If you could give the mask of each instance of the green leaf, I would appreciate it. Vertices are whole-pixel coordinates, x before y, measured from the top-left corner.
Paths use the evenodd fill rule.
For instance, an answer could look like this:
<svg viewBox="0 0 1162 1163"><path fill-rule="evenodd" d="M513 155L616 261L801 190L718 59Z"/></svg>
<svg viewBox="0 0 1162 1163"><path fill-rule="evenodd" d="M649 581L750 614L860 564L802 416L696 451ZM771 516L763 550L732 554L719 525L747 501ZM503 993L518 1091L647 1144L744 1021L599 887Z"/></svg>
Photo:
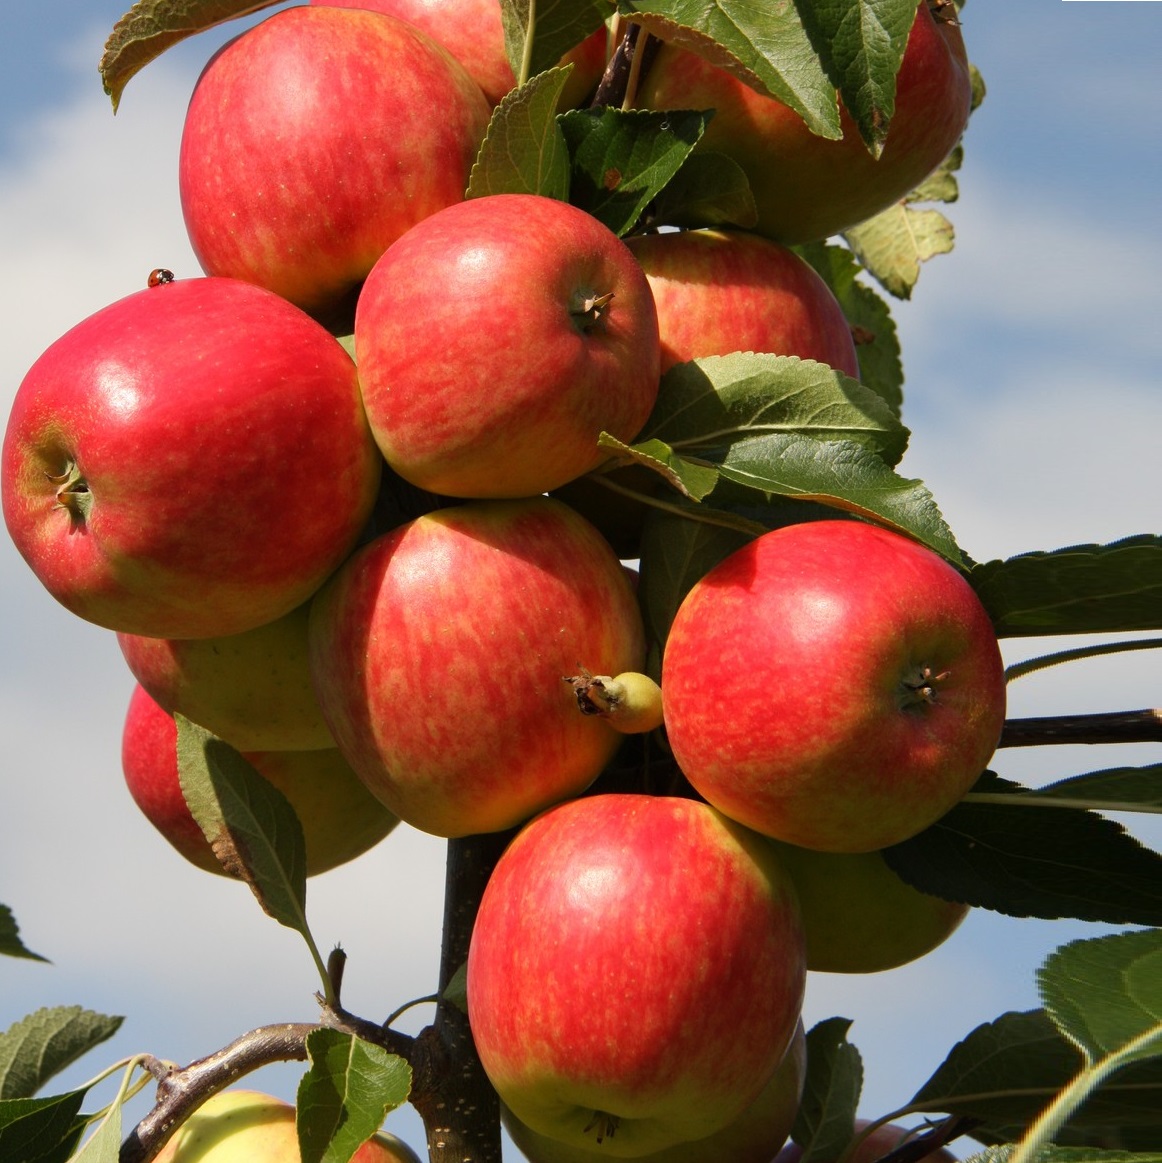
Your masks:
<svg viewBox="0 0 1162 1163"><path fill-rule="evenodd" d="M48 959L28 949L19 938L19 927L10 908L4 905L0 905L0 954L48 963Z"/></svg>
<svg viewBox="0 0 1162 1163"><path fill-rule="evenodd" d="M412 1072L405 1060L369 1042L338 1030L318 1029L307 1036L306 1046L311 1065L298 1087L296 1120L303 1163L347 1163L356 1150L379 1130L388 1113L405 1103L411 1090Z"/></svg>
<svg viewBox="0 0 1162 1163"><path fill-rule="evenodd" d="M658 194L649 215L650 224L689 227L732 225L744 228L754 227L759 220L751 186L745 172L739 164L727 155L715 152L697 151L689 156L675 175Z"/></svg>
<svg viewBox="0 0 1162 1163"><path fill-rule="evenodd" d="M1148 766L1108 769L1068 778L1040 788L1024 790L1018 793L970 793L964 800L971 803L998 802L1011 805L1016 798L1020 806L1116 812L1162 813L1162 763Z"/></svg>
<svg viewBox="0 0 1162 1163"><path fill-rule="evenodd" d="M799 3L798 7L811 40L819 50L825 69L873 156L880 156L895 107L896 78L917 12L916 0L854 0L843 2Z"/></svg>
<svg viewBox="0 0 1162 1163"><path fill-rule="evenodd" d="M907 446L909 432L875 392L827 365L794 357L737 352L676 365L663 375L657 402L638 439L664 441L682 455L698 456L758 436L779 434L810 437L818 441L849 441L865 446L890 465L899 461Z"/></svg>
<svg viewBox="0 0 1162 1163"><path fill-rule="evenodd" d="M801 1163L838 1158L851 1141L854 1133L854 1119L863 1081L862 1059L856 1047L845 1040L852 1021L836 1017L817 1023L807 1034L807 1069L802 1100L791 1133L792 1137L804 1150Z"/></svg>
<svg viewBox="0 0 1162 1163"><path fill-rule="evenodd" d="M555 66L566 53L599 28L609 13L609 4L604 0L500 0L507 58L519 82ZM535 13L530 44L529 32L531 11Z"/></svg>
<svg viewBox="0 0 1162 1163"><path fill-rule="evenodd" d="M467 193L468 198L504 193L535 194L567 201L569 196L570 160L564 136L557 122L558 102L572 68L572 64L541 73L508 93L494 110L470 176Z"/></svg>
<svg viewBox="0 0 1162 1163"><path fill-rule="evenodd" d="M129 11L118 20L106 42L99 68L105 92L110 96L115 113L127 82L139 71L173 45L190 36L227 21L254 13L280 2L280 0L137 0Z"/></svg>
<svg viewBox="0 0 1162 1163"><path fill-rule="evenodd" d="M1150 925L1162 924L1162 857L1127 834L1120 824L1092 812L1073 808L1035 810L1038 801L1018 785L987 771L968 796L935 824L909 840L883 851L886 862L907 882L931 894L1011 915ZM989 795L989 801L973 802L976 794ZM1009 802L994 802L1007 795Z"/></svg>
<svg viewBox="0 0 1162 1163"><path fill-rule="evenodd" d="M614 454L621 463L642 465L658 473L674 488L683 495L697 501L701 500L713 490L720 477L716 470L689 461L675 454L671 448L660 440L649 440L633 445L628 445L607 433L602 432L599 437L599 445Z"/></svg>
<svg viewBox="0 0 1162 1163"><path fill-rule="evenodd" d="M823 243L814 243L796 248L831 288L850 325L856 345L862 383L881 397L895 415L899 416L902 408L904 375L897 332L888 303L872 289L857 279L861 268L847 248Z"/></svg>
<svg viewBox="0 0 1162 1163"><path fill-rule="evenodd" d="M255 770L235 749L182 716L177 714L177 751L182 791L194 817L227 873L247 882L265 912L280 923L310 937L305 916L306 874L305 844L301 824L287 799Z"/></svg>
<svg viewBox="0 0 1162 1163"><path fill-rule="evenodd" d="M467 1010L467 962L463 962L449 980L441 994L441 999L448 1002L466 1014Z"/></svg>
<svg viewBox="0 0 1162 1163"><path fill-rule="evenodd" d="M72 1154L87 1124L78 1115L87 1090L82 1089L61 1095L42 1098L21 1098L0 1100L0 1158L7 1163L64 1163Z"/></svg>
<svg viewBox="0 0 1162 1163"><path fill-rule="evenodd" d="M1018 637L1050 634L1097 633L1162 629L1162 536L1140 535L1106 545L1080 545L1047 552L1031 552L1007 559L975 565L968 577L993 619L998 635Z"/></svg>
<svg viewBox="0 0 1162 1163"><path fill-rule="evenodd" d="M88 1051L109 1038L120 1028L124 1018L106 1015L74 1006L40 1009L18 1020L0 1035L0 1099L30 1098L53 1076L66 1068Z"/></svg>
<svg viewBox="0 0 1162 1163"><path fill-rule="evenodd" d="M750 536L739 531L688 519L655 510L647 519L643 532L640 559L639 596L645 620L648 638L656 649L658 658L679 605L692 586L720 561L750 540Z"/></svg>
<svg viewBox="0 0 1162 1163"><path fill-rule="evenodd" d="M1045 1009L1063 1034L1079 1046L1090 1064L1106 1058L1119 1065L1162 1055L1162 930L1153 929L1071 942L1052 953L1038 972L1038 986Z"/></svg>
<svg viewBox="0 0 1162 1163"><path fill-rule="evenodd" d="M653 198L679 170L706 129L708 114L691 111L660 112L605 108L570 110L558 118L571 156L570 202L596 217L620 237L632 230Z"/></svg>
<svg viewBox="0 0 1162 1163"><path fill-rule="evenodd" d="M951 223L941 212L932 209L918 210L899 203L860 225L844 232L844 236L863 267L890 293L900 299L909 299L920 274L920 264L939 254L951 252L956 234Z"/></svg>
<svg viewBox="0 0 1162 1163"><path fill-rule="evenodd" d="M772 96L797 111L814 133L835 140L842 136L835 85L829 79L794 4L756 4L751 0L718 0L713 4L703 0L618 0L619 13L663 39L701 55L767 95Z"/></svg>
<svg viewBox="0 0 1162 1163"><path fill-rule="evenodd" d="M1022 1139L1018 1159L1031 1161L1056 1140L1061 1130L1101 1084L1127 1066L1157 1058L1162 1052L1162 930L1153 929L1070 943L1052 953L1038 972L1038 984L1047 1013L1066 1037L1081 1048L1085 1066L1041 1113Z"/></svg>
<svg viewBox="0 0 1162 1163"><path fill-rule="evenodd" d="M724 478L757 490L814 501L885 524L919 540L958 566L963 558L930 492L921 481L900 477L875 454L850 441L820 441L794 436L775 435L738 441L719 457L706 452L704 459L716 465Z"/></svg>
<svg viewBox="0 0 1162 1163"><path fill-rule="evenodd" d="M914 203L935 200L952 203L959 196L955 175L964 155L958 146L939 169L904 199L873 217L845 231L843 236L862 266L892 295L901 299L909 299L920 274L921 264L938 255L953 250L955 233L952 225L941 212L931 209L917 209Z"/></svg>
<svg viewBox="0 0 1162 1163"><path fill-rule="evenodd" d="M115 1101L97 1127L74 1157L74 1163L118 1163L122 1136L122 1109L120 1101Z"/></svg>
<svg viewBox="0 0 1162 1163"><path fill-rule="evenodd" d="M976 1028L950 1051L948 1057L910 1102L909 1110L955 1114L982 1120L970 1133L983 1143L1004 1143L1020 1138L1051 1101L1076 1076L1083 1063L1077 1048L1062 1036L1044 1010L1011 1012ZM1058 1144L1119 1146L1128 1149L1146 1149L1162 1140L1162 1064L1154 1060L1133 1065L1105 1080L1058 1134Z"/></svg>

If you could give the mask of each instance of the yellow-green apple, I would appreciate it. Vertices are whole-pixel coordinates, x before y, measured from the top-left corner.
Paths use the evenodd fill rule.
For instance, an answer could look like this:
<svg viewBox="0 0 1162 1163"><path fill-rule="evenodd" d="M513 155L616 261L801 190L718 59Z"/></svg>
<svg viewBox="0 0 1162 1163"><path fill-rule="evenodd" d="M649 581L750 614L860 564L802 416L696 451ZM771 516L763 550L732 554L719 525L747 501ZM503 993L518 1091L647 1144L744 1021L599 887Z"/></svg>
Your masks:
<svg viewBox="0 0 1162 1163"><path fill-rule="evenodd" d="M301 1156L296 1125L296 1112L293 1106L271 1095L247 1089L231 1089L219 1093L206 1100L175 1132L156 1157L157 1163L300 1163ZM360 1147L351 1158L351 1163L420 1163L419 1156L401 1140L388 1132L379 1132Z"/></svg>
<svg viewBox="0 0 1162 1163"><path fill-rule="evenodd" d="M467 1005L473 1037L489 1079L512 1114L537 1134L613 1158L642 1156L714 1134L744 1115L784 1058L799 1020L805 977L802 936L794 890L767 840L698 801L675 797L605 794L560 803L526 824L501 856L483 895L470 942L467 970Z"/></svg>
<svg viewBox="0 0 1162 1163"><path fill-rule="evenodd" d="M786 1140L800 1105L806 1069L806 1045L804 1028L800 1021L788 1052L762 1092L733 1122L704 1138L680 1143L636 1158L639 1163L771 1163L774 1154ZM595 1163L604 1156L601 1148L576 1147L538 1133L519 1121L507 1108L502 1107L502 1122L514 1143L530 1163Z"/></svg>
<svg viewBox="0 0 1162 1163"><path fill-rule="evenodd" d="M16 395L2 450L4 517L15 544L49 592L73 612L109 629L158 637L210 637L240 633L280 617L304 602L350 552L374 504L382 463L364 416L354 365L340 344L321 325L279 296L244 281L200 277L158 284L117 301L80 323L49 347L28 372Z"/></svg>
<svg viewBox="0 0 1162 1163"><path fill-rule="evenodd" d="M809 970L842 973L872 973L898 967L927 954L944 942L959 926L969 911L967 905L940 899L908 885L888 865L880 852L852 853L820 852L774 841L797 892L801 910Z"/></svg>
<svg viewBox="0 0 1162 1163"><path fill-rule="evenodd" d="M478 84L489 102L495 106L517 82L506 53L500 2L496 0L310 0L310 3L382 12L413 23L452 54ZM606 31L603 26L565 56L560 63L575 65L560 103L564 109L577 105L599 80L605 65Z"/></svg>
<svg viewBox="0 0 1162 1163"><path fill-rule="evenodd" d="M674 364L706 356L752 351L794 356L823 362L857 379L860 372L850 326L836 298L814 269L790 249L749 232L702 229L641 235L627 242L648 277L658 313L663 372Z"/></svg>
<svg viewBox="0 0 1162 1163"><path fill-rule="evenodd" d="M243 752L244 758L288 799L303 825L308 875L315 875L354 859L384 838L399 822L366 789L336 748L326 750ZM134 687L122 734L122 766L127 788L140 810L179 853L196 866L210 872L226 874L184 801L179 781L176 723L139 684Z"/></svg>
<svg viewBox="0 0 1162 1163"><path fill-rule="evenodd" d="M900 842L931 824L956 803L980 775L996 747L1005 715L1005 682L1001 657L989 615L963 576L937 553L899 533L855 519L809 521L773 530L742 546L697 582L680 605L665 647L661 679L667 737L680 767L700 794L722 811L771 837L822 851L867 852Z"/></svg>
<svg viewBox="0 0 1162 1163"><path fill-rule="evenodd" d="M118 633L120 649L133 675L166 712L182 714L240 750L321 750L336 746L312 687L308 662L307 637L309 602L304 603L283 617L235 636L193 639L165 639Z"/></svg>
<svg viewBox="0 0 1162 1163"><path fill-rule="evenodd" d="M885 1124L870 1132L860 1143L852 1155L848 1157L848 1163L874 1163L888 1153L914 1138L918 1131L895 1124ZM794 1142L786 1144L774 1159L772 1163L799 1163L803 1155L803 1148ZM923 1158L934 1163L957 1163L957 1157L946 1148L938 1148ZM866 1131L873 1121L865 1118L857 1118L854 1125L857 1136Z"/></svg>
<svg viewBox="0 0 1162 1163"><path fill-rule="evenodd" d="M400 476L423 489L455 497L525 497L548 491L593 469L606 455L597 443L602 430L630 441L648 418L659 387L658 321L648 281L626 245L594 217L564 202L540 196L512 194L474 198L431 215L390 246L373 268L358 299L354 344L367 415L385 459Z"/></svg>
<svg viewBox="0 0 1162 1163"><path fill-rule="evenodd" d="M759 232L789 244L828 237L880 212L912 190L944 160L964 131L970 111L971 81L955 7L946 0L921 0L897 77L895 106L882 154L873 160L848 112L840 105L843 138L834 142L813 134L799 115L781 102L763 95L703 57L674 44L663 44L638 91L637 105L654 109L715 109L715 114L697 148L727 154L743 168L755 196Z"/></svg>
<svg viewBox="0 0 1162 1163"><path fill-rule="evenodd" d="M437 510L379 538L355 553L314 599L309 630L311 671L322 709L338 745L373 792L404 821L430 833L451 837L515 827L539 810L587 787L611 758L622 737L598 716L582 716L565 676L575 673L580 658L612 674L644 665L644 632L633 589L612 549L586 521L560 502L540 497L521 500L480 502Z"/></svg>
<svg viewBox="0 0 1162 1163"><path fill-rule="evenodd" d="M470 169L489 120L489 103L462 67L414 25L380 13L326 6L298 5L275 14L230 42L212 58L198 81L187 110L179 157L180 196L189 238L206 273L242 278L266 286L317 316L328 319L350 306L356 289L385 248L417 221L463 197Z"/></svg>

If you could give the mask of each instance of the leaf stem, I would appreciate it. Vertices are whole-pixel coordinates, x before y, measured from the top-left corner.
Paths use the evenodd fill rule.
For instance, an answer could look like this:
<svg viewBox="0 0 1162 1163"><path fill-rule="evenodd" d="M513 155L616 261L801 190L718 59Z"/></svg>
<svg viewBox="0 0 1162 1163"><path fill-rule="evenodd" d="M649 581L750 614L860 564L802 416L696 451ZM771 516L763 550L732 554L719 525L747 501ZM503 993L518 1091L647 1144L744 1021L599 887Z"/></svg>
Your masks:
<svg viewBox="0 0 1162 1163"><path fill-rule="evenodd" d="M1009 1163L1032 1163L1043 1149L1051 1143L1058 1132L1092 1092L1107 1078L1119 1068L1135 1058L1145 1048L1160 1040L1160 1027L1154 1026L1144 1031L1117 1051L1096 1062L1086 1066L1052 1101L1029 1127L1014 1153L1010 1156Z"/></svg>
<svg viewBox="0 0 1162 1163"><path fill-rule="evenodd" d="M1007 683L1024 676L1049 667L1068 662L1123 652L1147 649L1162 648L1162 638L1105 643L1069 649L1032 658L1007 667L1004 675Z"/></svg>
<svg viewBox="0 0 1162 1163"><path fill-rule="evenodd" d="M386 1018L382 1024L385 1029L390 1028L399 1017L409 1010L420 1005L438 1003L440 994L432 994L413 999L399 1006Z"/></svg>
<svg viewBox="0 0 1162 1163"><path fill-rule="evenodd" d="M529 0L529 12L523 49L520 73L518 79L518 87L524 85L528 80L531 73L533 53L533 48L536 26L536 0Z"/></svg>
<svg viewBox="0 0 1162 1163"><path fill-rule="evenodd" d="M633 499L667 513L694 521L734 530L753 536L760 536L767 531L766 527L743 517L710 507L697 511L669 502L664 501L650 494L642 493L613 481L599 473L595 473L589 478L603 487L620 495Z"/></svg>

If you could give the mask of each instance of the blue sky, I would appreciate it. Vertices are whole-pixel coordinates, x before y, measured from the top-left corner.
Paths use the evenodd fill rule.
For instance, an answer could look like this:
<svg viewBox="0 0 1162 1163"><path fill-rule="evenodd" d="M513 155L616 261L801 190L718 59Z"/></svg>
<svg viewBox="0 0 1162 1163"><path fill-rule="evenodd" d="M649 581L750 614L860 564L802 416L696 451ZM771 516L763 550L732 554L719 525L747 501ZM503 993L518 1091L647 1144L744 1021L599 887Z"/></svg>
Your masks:
<svg viewBox="0 0 1162 1163"><path fill-rule="evenodd" d="M1162 135L1155 112L1157 62L1162 58L1162 5L1150 3L970 0L963 15L966 42L990 89L968 132L960 202L947 210L957 229L957 250L928 264L912 302L896 307L907 367L905 417L914 434L902 469L928 482L965 549L978 559L1159 530L1162 335L1156 290L1162 262ZM0 959L0 1029L36 1006L73 1003L128 1016L122 1034L69 1073L78 1082L115 1057L143 1049L184 1063L256 1024L312 1016L313 969L297 938L264 917L241 886L208 877L179 861L138 815L121 783L119 731L131 684L112 635L79 622L54 604L4 539L0 551L0 900L13 908L29 945L54 959L52 967ZM182 113L199 66L227 32L191 41L131 81L115 119L95 75L102 43L122 7L104 0L38 0L5 13L6 67L0 75L0 408L41 350L81 317L139 287L155 265L196 275L176 200L176 156ZM1007 1009L1036 1005L1031 976L1044 955L1061 941L1098 932L1082 924L1019 922L976 912L942 950L906 969L858 980L819 974L808 985L807 1019L847 1015L867 1068L864 1114L878 1114L907 1100L957 1038ZM371 1017L431 990L435 976L443 844L403 828L390 841L354 864L311 881L307 905L321 944L341 941L350 953L346 1002ZM1162 705L1162 658L1147 652L1023 679L1011 690L1014 715ZM995 766L1007 777L1036 782L1121 763L1159 761L1159 749L1140 746L1101 755L1083 748L1003 754ZM257 1076L254 1084L291 1095L297 1071L282 1068ZM1010 660L1041 652L1053 643L1007 643ZM417 1122L407 1113L388 1123L419 1145ZM1162 828L1139 817L1132 829L1158 845Z"/></svg>

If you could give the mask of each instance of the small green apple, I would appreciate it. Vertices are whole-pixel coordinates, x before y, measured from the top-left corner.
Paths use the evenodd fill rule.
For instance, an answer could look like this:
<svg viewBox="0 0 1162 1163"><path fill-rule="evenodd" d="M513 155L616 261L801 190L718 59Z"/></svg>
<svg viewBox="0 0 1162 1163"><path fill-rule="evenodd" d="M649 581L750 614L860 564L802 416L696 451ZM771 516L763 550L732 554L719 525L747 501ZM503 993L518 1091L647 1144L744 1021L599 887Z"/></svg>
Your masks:
<svg viewBox="0 0 1162 1163"><path fill-rule="evenodd" d="M252 1090L234 1089L221 1092L207 1100L174 1134L156 1157L157 1163L300 1163L300 1151L293 1106L273 1096ZM363 1144L352 1157L352 1163L421 1163L419 1156L396 1136L382 1131Z"/></svg>
<svg viewBox="0 0 1162 1163"><path fill-rule="evenodd" d="M809 970L842 973L873 973L904 965L935 949L955 931L969 911L968 906L926 894L907 884L890 868L879 851L855 854L819 852L772 840L796 888L802 914Z"/></svg>

